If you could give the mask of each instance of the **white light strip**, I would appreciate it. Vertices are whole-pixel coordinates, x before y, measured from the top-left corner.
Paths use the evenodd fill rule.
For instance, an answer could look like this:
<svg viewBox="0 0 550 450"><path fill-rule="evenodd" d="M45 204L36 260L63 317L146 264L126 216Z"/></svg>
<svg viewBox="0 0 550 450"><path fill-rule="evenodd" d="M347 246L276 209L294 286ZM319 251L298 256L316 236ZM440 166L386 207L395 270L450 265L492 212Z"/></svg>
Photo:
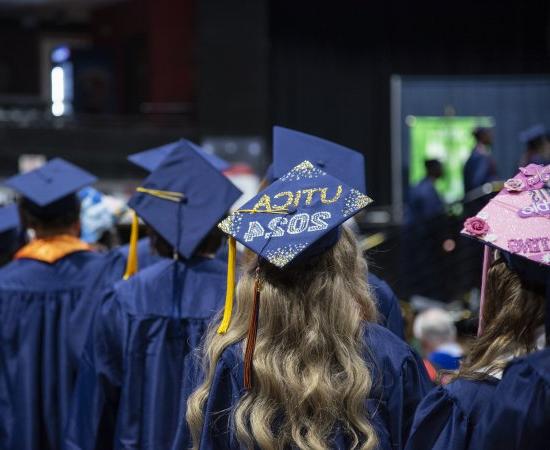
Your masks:
<svg viewBox="0 0 550 450"><path fill-rule="evenodd" d="M63 115L65 109L64 105L65 89L64 71L62 67L57 66L52 69L51 74L51 89L52 111L53 116L59 116Z"/></svg>

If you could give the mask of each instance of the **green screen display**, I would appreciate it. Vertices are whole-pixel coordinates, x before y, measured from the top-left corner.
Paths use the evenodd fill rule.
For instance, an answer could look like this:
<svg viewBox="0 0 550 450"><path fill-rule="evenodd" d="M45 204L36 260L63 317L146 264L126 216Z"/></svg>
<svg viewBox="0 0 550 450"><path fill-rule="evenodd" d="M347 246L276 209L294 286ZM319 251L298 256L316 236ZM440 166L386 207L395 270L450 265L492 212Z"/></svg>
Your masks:
<svg viewBox="0 0 550 450"><path fill-rule="evenodd" d="M454 116L430 117L409 116L406 121L410 131L410 156L409 179L410 185L414 185L425 177L425 170L424 161L428 159L437 159L442 162L444 170L444 176L436 182L436 187L443 199L449 203L462 199L464 194L463 187L463 167L475 144L472 132L477 126L495 126L492 117L458 117Z"/></svg>

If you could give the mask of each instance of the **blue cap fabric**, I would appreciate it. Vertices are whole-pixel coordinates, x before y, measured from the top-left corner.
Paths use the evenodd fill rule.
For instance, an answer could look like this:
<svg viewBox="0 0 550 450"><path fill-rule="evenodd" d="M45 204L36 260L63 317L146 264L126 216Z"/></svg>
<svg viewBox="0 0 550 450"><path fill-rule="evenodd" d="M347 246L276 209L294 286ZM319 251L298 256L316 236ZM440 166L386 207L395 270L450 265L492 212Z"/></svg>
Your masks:
<svg viewBox="0 0 550 450"><path fill-rule="evenodd" d="M92 184L97 180L95 176L73 164L66 161L60 158L55 158L39 168L29 172L9 178L4 184L16 191L24 197L40 207L44 207L77 192L82 188Z"/></svg>
<svg viewBox="0 0 550 450"><path fill-rule="evenodd" d="M6 206L0 207L0 233L18 229L20 225L20 221L18 209L17 205L11 204Z"/></svg>
<svg viewBox="0 0 550 450"><path fill-rule="evenodd" d="M520 142L526 144L531 141L538 138L545 136L548 131L544 125L540 124L536 124L521 132L519 135Z"/></svg>
<svg viewBox="0 0 550 450"><path fill-rule="evenodd" d="M275 126L273 130L273 175L275 179L281 177L302 161L307 160L321 170L326 172L339 179L344 180L353 188L363 193L366 193L365 168L365 160L362 154L354 150L318 137L281 127Z"/></svg>
<svg viewBox="0 0 550 450"><path fill-rule="evenodd" d="M316 167L309 161L303 161L264 190L219 224L221 230L233 237L261 257L278 267L282 268L299 256L316 247L317 253L333 245L338 237L339 226L366 206L372 201L369 197Z"/></svg>
<svg viewBox="0 0 550 450"><path fill-rule="evenodd" d="M167 156L176 148L194 148L198 153L215 167L220 172L227 170L230 166L228 162L212 154L208 153L198 146L190 141L183 139L158 147L129 155L128 160L134 164L150 172L156 170Z"/></svg>
<svg viewBox="0 0 550 450"><path fill-rule="evenodd" d="M150 226L154 229L186 258L190 258L203 239L242 194L229 180L196 149L188 143L182 141L164 159L160 165L147 177L142 186L130 199L129 206Z"/></svg>

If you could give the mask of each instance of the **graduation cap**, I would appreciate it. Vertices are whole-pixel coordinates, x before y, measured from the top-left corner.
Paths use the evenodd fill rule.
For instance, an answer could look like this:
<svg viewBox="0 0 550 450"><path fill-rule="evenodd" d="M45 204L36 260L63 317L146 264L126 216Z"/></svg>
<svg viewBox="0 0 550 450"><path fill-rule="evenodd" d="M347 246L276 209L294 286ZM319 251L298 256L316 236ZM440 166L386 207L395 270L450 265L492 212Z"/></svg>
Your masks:
<svg viewBox="0 0 550 450"><path fill-rule="evenodd" d="M228 162L212 154L208 153L192 142L185 139L180 139L180 140L158 147L129 155L127 160L149 172L156 170L167 156L175 149L179 148L184 150L190 147L194 149L204 158L220 172L227 170L230 166Z"/></svg>
<svg viewBox="0 0 550 450"><path fill-rule="evenodd" d="M522 279L546 286L547 298L546 325L547 329L546 336L550 339L550 166L531 164L520 168L518 174L504 183L504 188L474 217L468 218L464 225L463 234L481 241L485 246L480 307L480 333L483 329L483 306L486 278L491 258L491 249L498 249L511 270L517 273Z"/></svg>
<svg viewBox="0 0 550 450"><path fill-rule="evenodd" d="M186 258L191 258L198 246L210 231L228 211L230 207L242 194L229 180L196 149L185 142L181 142L145 180L143 184L130 199L129 205L138 215L173 247L175 258L179 254ZM125 279L137 271L137 217L133 222L130 251Z"/></svg>
<svg viewBox="0 0 550 450"><path fill-rule="evenodd" d="M25 205L32 214L45 219L54 217L65 212L78 201L74 194L84 187L94 183L98 179L88 172L61 158L54 158L41 167L26 173L14 176L8 179L4 184L17 192L27 201Z"/></svg>
<svg viewBox="0 0 550 450"><path fill-rule="evenodd" d="M339 238L340 225L373 201L361 192L320 169L310 161L303 161L225 219L217 226L229 236L229 252L226 300L223 318L218 330L220 334L227 332L231 316L234 292L235 252L236 240L258 255L260 259L267 261L278 268L285 269L297 260L310 258L322 253L335 244ZM258 276L254 294L254 306L245 358L245 386L250 388L252 355L256 335L259 292Z"/></svg>
<svg viewBox="0 0 550 450"><path fill-rule="evenodd" d="M23 240L20 238L21 230L21 226L17 204L11 204L9 205L0 207L0 251L4 252L12 250Z"/></svg>
<svg viewBox="0 0 550 450"><path fill-rule="evenodd" d="M297 131L276 126L273 129L273 167L272 172L274 179L279 178L303 161L308 160L319 169L347 182L353 188L361 192L366 192L365 169L365 162L363 154L336 143Z"/></svg>
<svg viewBox="0 0 550 450"><path fill-rule="evenodd" d="M540 124L536 124L522 131L519 135L519 139L522 144L527 144L535 140L540 138L545 137L548 131L544 125Z"/></svg>

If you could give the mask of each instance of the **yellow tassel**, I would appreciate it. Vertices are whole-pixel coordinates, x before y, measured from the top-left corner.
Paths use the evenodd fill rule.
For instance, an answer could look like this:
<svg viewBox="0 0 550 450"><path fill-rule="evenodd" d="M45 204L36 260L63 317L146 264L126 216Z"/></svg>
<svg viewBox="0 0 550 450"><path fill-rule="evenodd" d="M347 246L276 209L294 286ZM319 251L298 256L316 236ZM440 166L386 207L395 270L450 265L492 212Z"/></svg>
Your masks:
<svg viewBox="0 0 550 450"><path fill-rule="evenodd" d="M234 238L230 236L228 239L228 259L227 278L226 297L223 318L218 330L218 334L225 334L228 330L232 314L234 296L236 264L236 242Z"/></svg>
<svg viewBox="0 0 550 450"><path fill-rule="evenodd" d="M136 212L132 210L132 221L130 239L128 255L127 260L126 270L122 279L126 280L135 274L138 270L138 260L137 247L139 232L139 221Z"/></svg>

